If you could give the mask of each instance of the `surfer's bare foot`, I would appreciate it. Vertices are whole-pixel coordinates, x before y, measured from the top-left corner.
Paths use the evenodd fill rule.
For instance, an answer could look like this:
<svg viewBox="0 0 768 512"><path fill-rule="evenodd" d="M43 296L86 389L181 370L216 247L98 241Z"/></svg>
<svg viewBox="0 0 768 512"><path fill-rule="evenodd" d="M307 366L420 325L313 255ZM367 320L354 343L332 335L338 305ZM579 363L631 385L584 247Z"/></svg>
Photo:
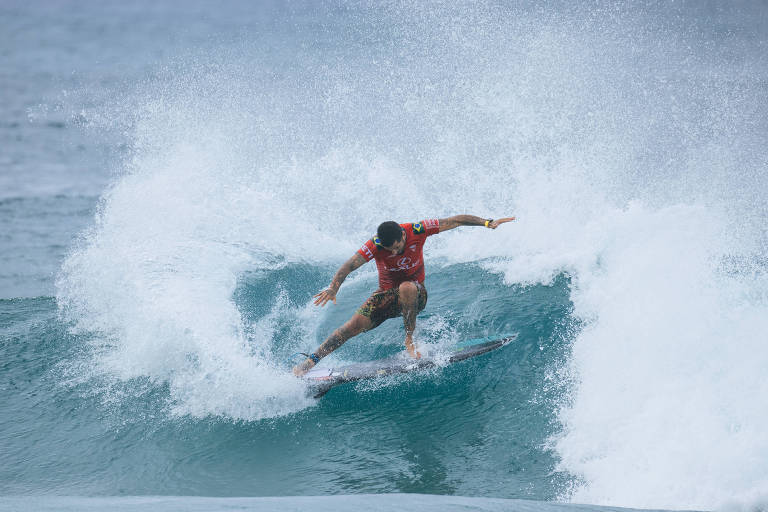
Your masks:
<svg viewBox="0 0 768 512"><path fill-rule="evenodd" d="M306 374L315 364L311 359L307 358L302 364L294 366L292 371L295 376L300 377Z"/></svg>
<svg viewBox="0 0 768 512"><path fill-rule="evenodd" d="M417 351L413 342L412 335L410 333L406 335L405 343L407 351L410 356L415 359L421 359L421 353Z"/></svg>
<svg viewBox="0 0 768 512"><path fill-rule="evenodd" d="M415 359L419 359L422 357L420 352L418 351L413 347L409 347L407 350L409 355L413 358Z"/></svg>

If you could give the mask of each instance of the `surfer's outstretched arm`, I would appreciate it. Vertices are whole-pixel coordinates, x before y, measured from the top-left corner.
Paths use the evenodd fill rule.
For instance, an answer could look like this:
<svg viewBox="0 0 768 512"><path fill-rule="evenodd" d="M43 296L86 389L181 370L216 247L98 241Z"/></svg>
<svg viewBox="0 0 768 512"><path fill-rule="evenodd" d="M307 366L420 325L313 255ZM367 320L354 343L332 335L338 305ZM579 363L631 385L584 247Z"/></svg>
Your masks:
<svg viewBox="0 0 768 512"><path fill-rule="evenodd" d="M439 219L439 232L443 232L460 226L484 226L490 229L496 229L501 224L515 220L515 217L511 217L496 219L491 219L483 218L471 215L458 215L447 218Z"/></svg>
<svg viewBox="0 0 768 512"><path fill-rule="evenodd" d="M366 263L366 259L356 252L352 257L347 260L338 270L334 276L328 288L315 295L313 298L315 299L314 304L323 307L327 302L332 300L336 305L336 295L342 283L350 273Z"/></svg>

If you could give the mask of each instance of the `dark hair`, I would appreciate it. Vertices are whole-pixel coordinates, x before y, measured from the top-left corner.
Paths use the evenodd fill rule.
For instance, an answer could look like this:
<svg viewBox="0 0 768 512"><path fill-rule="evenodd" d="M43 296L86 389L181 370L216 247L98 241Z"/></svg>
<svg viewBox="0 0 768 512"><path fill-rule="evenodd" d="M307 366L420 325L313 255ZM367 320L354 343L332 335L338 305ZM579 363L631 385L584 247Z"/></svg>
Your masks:
<svg viewBox="0 0 768 512"><path fill-rule="evenodd" d="M377 233L382 245L388 247L401 238L402 229L399 224L393 221L388 221L378 225Z"/></svg>

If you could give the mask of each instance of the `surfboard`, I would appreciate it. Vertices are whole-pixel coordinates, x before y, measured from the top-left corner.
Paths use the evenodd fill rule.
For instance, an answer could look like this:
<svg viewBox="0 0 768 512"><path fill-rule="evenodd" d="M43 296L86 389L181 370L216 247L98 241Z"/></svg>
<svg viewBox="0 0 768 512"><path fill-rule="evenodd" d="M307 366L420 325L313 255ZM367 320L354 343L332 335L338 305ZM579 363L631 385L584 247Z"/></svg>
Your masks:
<svg viewBox="0 0 768 512"><path fill-rule="evenodd" d="M302 377L310 383L309 390L314 398L320 398L332 388L340 384L367 379L374 379L396 374L406 373L423 370L434 367L442 363L455 363L490 352L507 345L516 339L519 334L515 333L510 335L488 337L468 340L435 352L426 354L422 351L422 359L413 359L404 352L388 358L336 367L322 366L315 366Z"/></svg>

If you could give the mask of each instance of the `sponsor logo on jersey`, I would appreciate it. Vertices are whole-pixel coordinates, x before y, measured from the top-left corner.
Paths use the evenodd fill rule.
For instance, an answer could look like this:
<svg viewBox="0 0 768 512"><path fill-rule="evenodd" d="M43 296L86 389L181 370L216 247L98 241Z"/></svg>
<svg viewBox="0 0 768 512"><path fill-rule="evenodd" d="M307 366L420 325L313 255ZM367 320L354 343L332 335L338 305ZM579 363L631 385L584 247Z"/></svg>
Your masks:
<svg viewBox="0 0 768 512"><path fill-rule="evenodd" d="M397 260L397 267L387 267L385 264L385 270L395 272L400 271L407 271L416 268L421 264L420 259L418 259L413 263L410 257L403 257Z"/></svg>

